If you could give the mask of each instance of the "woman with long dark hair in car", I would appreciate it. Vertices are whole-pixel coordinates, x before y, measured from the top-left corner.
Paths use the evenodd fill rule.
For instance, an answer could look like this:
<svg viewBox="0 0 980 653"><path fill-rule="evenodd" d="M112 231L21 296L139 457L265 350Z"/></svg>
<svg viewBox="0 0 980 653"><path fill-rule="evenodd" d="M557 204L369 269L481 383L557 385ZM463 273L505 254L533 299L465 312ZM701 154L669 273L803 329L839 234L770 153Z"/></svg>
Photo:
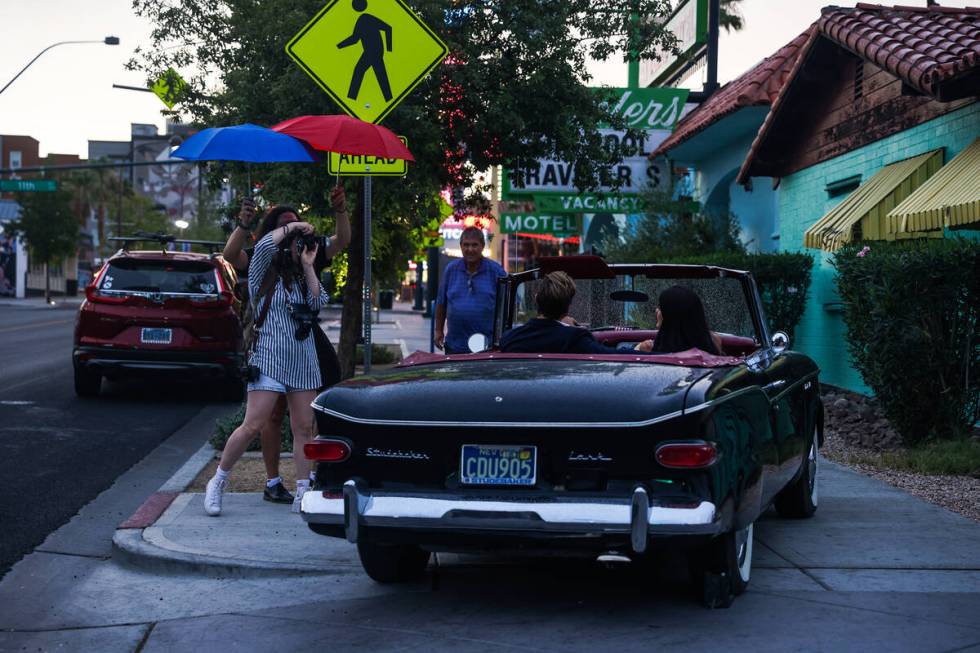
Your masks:
<svg viewBox="0 0 980 653"><path fill-rule="evenodd" d="M312 401L323 382L312 330L319 328L316 315L328 297L320 284L315 262L321 246L313 236L313 227L304 221L288 220L267 233L259 240L249 263L248 286L254 304L257 338L254 352L249 359L249 368L254 376L249 379L245 419L226 442L216 474L208 483L204 500L205 511L212 516L220 514L223 494L229 473L248 445L262 430L274 428L277 435L275 447L278 452L278 423L269 424L283 395L289 408L297 489L292 502L294 512L298 512L301 497L309 487L310 465L303 455L303 445L312 438L313 426ZM335 190L333 196L338 222L338 236L322 241L329 256L339 252L349 238L349 224L343 202L343 192Z"/></svg>
<svg viewBox="0 0 980 653"><path fill-rule="evenodd" d="M677 285L664 290L659 296L656 313L658 333L653 346L653 351L661 353L674 353L696 348L711 354L721 355L721 337L709 330L703 305L697 294L687 287Z"/></svg>

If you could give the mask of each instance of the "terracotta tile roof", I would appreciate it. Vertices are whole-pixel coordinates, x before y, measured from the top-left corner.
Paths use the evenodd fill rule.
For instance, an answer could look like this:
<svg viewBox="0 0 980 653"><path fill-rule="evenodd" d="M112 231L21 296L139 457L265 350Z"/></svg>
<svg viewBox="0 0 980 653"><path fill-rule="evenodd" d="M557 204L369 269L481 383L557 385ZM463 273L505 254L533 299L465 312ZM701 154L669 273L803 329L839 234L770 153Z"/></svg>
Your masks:
<svg viewBox="0 0 980 653"><path fill-rule="evenodd" d="M753 163L815 41L819 38L826 39L893 74L921 92L941 101L949 101L942 92L945 85L954 87L953 97L965 97L977 86L973 82L980 68L980 8L884 6L859 3L853 8L825 7L817 24L817 31L800 50L799 54L754 141L736 179L739 184L748 184L753 173Z"/></svg>
<svg viewBox="0 0 980 653"><path fill-rule="evenodd" d="M933 96L938 96L937 85L971 70L980 64L980 8L926 7L887 6L859 3L854 8L824 7L818 25L821 33L855 54L895 75L920 92Z"/></svg>
<svg viewBox="0 0 980 653"><path fill-rule="evenodd" d="M680 121L672 134L650 156L659 156L704 130L719 120L743 107L771 105L777 96L799 54L801 48L815 27L811 27L773 54L739 77L725 85Z"/></svg>

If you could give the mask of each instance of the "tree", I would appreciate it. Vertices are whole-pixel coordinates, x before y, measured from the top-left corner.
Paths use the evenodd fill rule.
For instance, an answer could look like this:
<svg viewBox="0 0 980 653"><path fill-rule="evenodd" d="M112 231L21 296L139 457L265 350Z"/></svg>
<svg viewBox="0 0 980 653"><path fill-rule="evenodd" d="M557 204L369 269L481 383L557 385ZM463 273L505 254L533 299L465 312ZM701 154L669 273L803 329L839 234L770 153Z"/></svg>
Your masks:
<svg viewBox="0 0 980 653"><path fill-rule="evenodd" d="M24 240L35 263L42 263L45 268L45 300L50 303L50 281L49 266L74 254L77 247L79 232L79 223L72 207L72 192L61 188L53 192L35 192L19 194L18 201L23 208L20 217L9 225L10 230Z"/></svg>
<svg viewBox="0 0 980 653"><path fill-rule="evenodd" d="M604 244L604 252L610 260L618 262L642 262L646 263L723 252L744 252L744 247L739 238L740 228L736 217L729 213L719 215L702 213L698 204L685 198L675 200L668 194L652 192L646 195L646 213L640 220L630 226L625 239L607 239Z"/></svg>
<svg viewBox="0 0 980 653"><path fill-rule="evenodd" d="M739 31L744 28L744 20L738 5L742 0L720 0L720 4L719 25L728 32Z"/></svg>
<svg viewBox="0 0 980 653"><path fill-rule="evenodd" d="M404 240L412 228L438 215L437 193L443 188L468 186L477 171L500 165L513 170L534 159L547 158L574 162L576 184L583 190L596 189L611 166L623 157L602 141L597 125L604 122L621 129L624 119L611 115L604 98L588 89L587 57L603 60L620 51L655 57L658 50L676 51L676 37L663 29L663 18L670 12L670 0L568 0L546 3L536 0L417 0L412 8L450 47L447 62L425 80L385 119L385 126L409 137L416 162L404 180L378 179L374 185L373 247ZM284 52L284 45L322 8L323 0L134 0L134 9L153 23L152 46L139 51L130 66L154 80L172 66L190 81L182 105L197 123L208 126L248 122L267 125L297 115L340 111ZM265 166L261 173L270 200L305 203L314 214L327 214L331 179L322 166ZM363 234L359 199L353 218L339 355L347 375L353 372L354 345L360 329ZM654 20L630 20L635 13Z"/></svg>

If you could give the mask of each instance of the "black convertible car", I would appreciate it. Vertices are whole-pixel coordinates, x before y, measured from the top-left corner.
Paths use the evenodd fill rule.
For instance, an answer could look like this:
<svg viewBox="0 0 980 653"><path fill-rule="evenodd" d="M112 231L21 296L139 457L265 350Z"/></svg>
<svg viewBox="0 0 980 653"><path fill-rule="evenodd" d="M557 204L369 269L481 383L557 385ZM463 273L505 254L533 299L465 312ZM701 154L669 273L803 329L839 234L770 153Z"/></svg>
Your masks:
<svg viewBox="0 0 980 653"><path fill-rule="evenodd" d="M500 279L494 335L487 351L464 355L414 354L391 371L344 381L314 400L319 435L305 450L317 468L317 487L302 500L302 516L315 532L356 542L364 570L380 583L406 580L423 575L432 550L576 550L610 559L641 559L666 546L686 548L695 589L708 606L727 606L750 582L754 522L771 504L785 517L810 517L817 507L817 453L823 433L823 408L819 395L817 366L808 356L787 350L788 338L780 331L771 336L751 274L717 267L676 265L609 265L596 256L542 258L539 268ZM555 269L574 277L578 289L570 313L600 341L623 350L616 354L504 354L494 349L503 331L532 317L536 280ZM663 288L686 285L702 298L710 328L722 337L723 355L696 350L664 355L637 355L630 347L654 336L656 300Z"/></svg>

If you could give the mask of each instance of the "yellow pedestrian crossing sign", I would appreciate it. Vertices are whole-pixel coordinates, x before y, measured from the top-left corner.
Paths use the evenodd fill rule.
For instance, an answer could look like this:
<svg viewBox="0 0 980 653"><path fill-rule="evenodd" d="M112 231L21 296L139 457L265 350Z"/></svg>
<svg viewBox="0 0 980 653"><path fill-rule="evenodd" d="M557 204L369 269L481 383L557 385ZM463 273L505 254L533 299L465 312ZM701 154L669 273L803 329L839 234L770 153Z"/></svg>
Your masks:
<svg viewBox="0 0 980 653"><path fill-rule="evenodd" d="M401 177L407 174L407 161L398 159L388 159L381 157L358 155L347 155L334 152L329 152L327 163L328 174L339 176L368 176ZM402 136L398 138L407 146L407 138Z"/></svg>
<svg viewBox="0 0 980 653"><path fill-rule="evenodd" d="M286 46L286 52L301 67L349 114L367 122L380 123L400 101L432 71L447 54L447 47L402 0L331 0Z"/></svg>
<svg viewBox="0 0 980 653"><path fill-rule="evenodd" d="M170 110L181 100L187 85L184 79L171 67L159 77L150 89L153 93L159 97Z"/></svg>

